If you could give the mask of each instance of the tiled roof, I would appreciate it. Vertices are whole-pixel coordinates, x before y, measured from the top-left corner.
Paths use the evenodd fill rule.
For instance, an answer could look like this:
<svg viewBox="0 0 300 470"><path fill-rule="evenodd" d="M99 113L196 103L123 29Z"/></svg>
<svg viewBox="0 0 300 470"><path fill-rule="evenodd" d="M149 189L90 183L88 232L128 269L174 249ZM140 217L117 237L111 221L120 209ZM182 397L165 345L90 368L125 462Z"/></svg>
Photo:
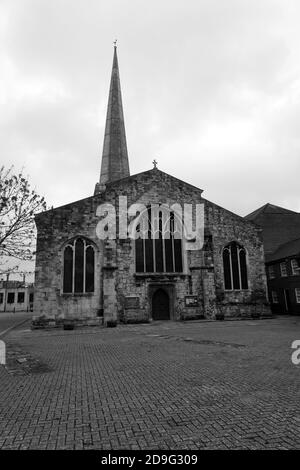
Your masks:
<svg viewBox="0 0 300 470"><path fill-rule="evenodd" d="M271 254L266 256L266 262L269 262L286 258L293 256L300 256L300 238L293 240L283 244L279 246L279 247L275 252Z"/></svg>
<svg viewBox="0 0 300 470"><path fill-rule="evenodd" d="M245 217L245 219L254 223L262 228L262 234L263 238L265 255L267 256L273 253L283 244L300 237L300 214L296 212L268 203L258 209Z"/></svg>
<svg viewBox="0 0 300 470"><path fill-rule="evenodd" d="M254 211L246 216L245 217L247 220L251 220L255 221L255 219L259 216L263 214L297 214L297 212L287 209L268 203Z"/></svg>

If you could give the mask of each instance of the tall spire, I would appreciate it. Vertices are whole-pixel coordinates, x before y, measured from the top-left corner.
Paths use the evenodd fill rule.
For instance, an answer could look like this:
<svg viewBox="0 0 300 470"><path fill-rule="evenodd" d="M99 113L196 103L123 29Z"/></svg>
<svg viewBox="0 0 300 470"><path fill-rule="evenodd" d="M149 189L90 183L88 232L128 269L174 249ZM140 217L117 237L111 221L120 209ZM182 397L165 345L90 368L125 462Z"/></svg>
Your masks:
<svg viewBox="0 0 300 470"><path fill-rule="evenodd" d="M100 179L100 184L96 184L96 193L108 183L126 177L130 175L126 139L124 120L119 73L116 42L115 40L114 47L114 51L112 71L106 120L102 159Z"/></svg>

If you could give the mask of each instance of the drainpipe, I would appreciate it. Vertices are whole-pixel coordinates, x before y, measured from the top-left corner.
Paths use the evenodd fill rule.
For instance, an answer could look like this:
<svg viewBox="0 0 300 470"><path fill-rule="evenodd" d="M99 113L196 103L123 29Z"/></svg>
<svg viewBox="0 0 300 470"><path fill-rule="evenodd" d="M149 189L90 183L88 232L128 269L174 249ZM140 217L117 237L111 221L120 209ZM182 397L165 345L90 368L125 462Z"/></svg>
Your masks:
<svg viewBox="0 0 300 470"><path fill-rule="evenodd" d="M6 312L7 295L7 287L4 287L4 310L2 311Z"/></svg>

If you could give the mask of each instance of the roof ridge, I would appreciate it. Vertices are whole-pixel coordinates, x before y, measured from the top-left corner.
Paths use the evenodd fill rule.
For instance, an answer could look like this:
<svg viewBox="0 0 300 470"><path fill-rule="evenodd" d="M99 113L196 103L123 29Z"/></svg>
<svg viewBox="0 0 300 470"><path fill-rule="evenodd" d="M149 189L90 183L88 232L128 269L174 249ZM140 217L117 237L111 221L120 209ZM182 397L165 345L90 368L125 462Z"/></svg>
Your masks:
<svg viewBox="0 0 300 470"><path fill-rule="evenodd" d="M250 213L245 216L246 219L250 219L256 217L261 214L264 213L275 213L283 215L286 214L296 214L300 215L300 213L274 204L270 203L267 203ZM267 208L271 208L271 211L267 212ZM272 209L276 211L272 212Z"/></svg>

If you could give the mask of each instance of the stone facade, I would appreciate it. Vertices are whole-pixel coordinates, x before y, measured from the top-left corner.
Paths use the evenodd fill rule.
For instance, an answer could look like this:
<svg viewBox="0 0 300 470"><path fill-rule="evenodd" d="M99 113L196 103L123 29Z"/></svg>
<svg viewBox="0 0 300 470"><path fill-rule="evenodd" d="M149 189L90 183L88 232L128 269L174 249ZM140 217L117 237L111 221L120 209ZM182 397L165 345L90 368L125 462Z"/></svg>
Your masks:
<svg viewBox="0 0 300 470"><path fill-rule="evenodd" d="M202 190L177 179L155 168L151 170L107 184L103 191L91 197L39 214L36 218L37 232L37 245L34 310L36 315L63 318L93 318L103 315L105 324L111 320L126 322L152 321L152 299L157 289L162 289L168 294L170 320L183 320L199 318L214 319L223 313L227 317L247 317L253 314L265 314L270 311L266 301L266 283L263 248L260 229L252 223L202 198ZM158 274L136 273L135 262L135 241L130 239L100 240L95 231L100 218L96 215L97 207L103 203L110 203L116 207L117 221L119 216L118 207L119 196L127 196L129 206L134 203L153 204L166 203L170 205L175 203L204 204L205 224L205 234L204 245L201 250L189 251L183 250L184 268L181 274ZM95 250L95 289L93 293L81 294L64 294L62 289L63 269L63 250L67 242L78 236L83 237L91 243ZM222 248L231 241L236 241L245 248L247 255L248 289L237 291L226 291L224 287L224 278L222 256Z"/></svg>

